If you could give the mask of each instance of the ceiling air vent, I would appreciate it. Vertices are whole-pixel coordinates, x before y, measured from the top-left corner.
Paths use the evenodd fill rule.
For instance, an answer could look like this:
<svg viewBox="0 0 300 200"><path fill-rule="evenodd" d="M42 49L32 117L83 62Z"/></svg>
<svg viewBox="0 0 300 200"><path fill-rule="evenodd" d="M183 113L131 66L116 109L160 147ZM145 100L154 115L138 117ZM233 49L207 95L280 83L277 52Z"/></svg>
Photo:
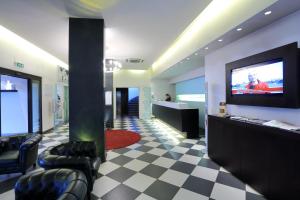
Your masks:
<svg viewBox="0 0 300 200"><path fill-rule="evenodd" d="M125 62L135 64L143 63L145 61L143 59L135 58L129 58L125 60L127 61Z"/></svg>

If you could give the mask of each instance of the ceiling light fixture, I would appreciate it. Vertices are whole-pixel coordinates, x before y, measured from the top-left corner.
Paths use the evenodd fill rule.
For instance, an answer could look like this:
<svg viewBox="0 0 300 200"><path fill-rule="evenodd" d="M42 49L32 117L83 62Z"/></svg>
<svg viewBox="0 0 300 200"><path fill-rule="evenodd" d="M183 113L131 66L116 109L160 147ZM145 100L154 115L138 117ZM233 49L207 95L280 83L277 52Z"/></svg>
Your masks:
<svg viewBox="0 0 300 200"><path fill-rule="evenodd" d="M208 50L210 48L206 47L205 46L205 50Z"/></svg>
<svg viewBox="0 0 300 200"><path fill-rule="evenodd" d="M217 40L220 42L221 42L224 40L222 39Z"/></svg>
<svg viewBox="0 0 300 200"><path fill-rule="evenodd" d="M185 59L190 60L189 56L188 58Z"/></svg>
<svg viewBox="0 0 300 200"><path fill-rule="evenodd" d="M114 59L106 59L103 61L104 65L103 68L105 73L112 73L121 69L122 67L122 66L121 62Z"/></svg>
<svg viewBox="0 0 300 200"><path fill-rule="evenodd" d="M235 29L238 31L242 31L244 29L240 28Z"/></svg>
<svg viewBox="0 0 300 200"><path fill-rule="evenodd" d="M197 53L193 54L197 56L199 54L196 52Z"/></svg>
<svg viewBox="0 0 300 200"><path fill-rule="evenodd" d="M266 15L266 16L271 14L273 12L271 11L267 11L263 14L265 15Z"/></svg>
<svg viewBox="0 0 300 200"><path fill-rule="evenodd" d="M30 42L21 37L13 32L9 30L1 25L0 26L0 41L2 40L9 43L9 44L17 49L21 49L26 52L31 54L36 57L39 57L55 65L56 66L60 66L66 69L70 68L69 67L68 64L67 64L49 53Z"/></svg>

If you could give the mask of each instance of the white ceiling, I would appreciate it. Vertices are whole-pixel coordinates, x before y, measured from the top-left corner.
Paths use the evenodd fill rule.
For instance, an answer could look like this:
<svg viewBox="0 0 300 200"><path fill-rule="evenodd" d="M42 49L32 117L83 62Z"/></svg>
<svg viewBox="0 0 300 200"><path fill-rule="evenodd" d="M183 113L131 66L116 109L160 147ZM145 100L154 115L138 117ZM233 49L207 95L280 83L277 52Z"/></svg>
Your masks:
<svg viewBox="0 0 300 200"><path fill-rule="evenodd" d="M265 27L279 19L288 15L300 9L300 0L279 0L269 7L258 13L254 16L242 23L238 25L233 29L220 36L223 40L222 42L218 42L217 40L207 43L208 51L204 48L197 49L197 51L187 57L161 73L153 78L160 79L170 79L197 68L205 66L204 57L208 54L233 42L247 35L256 31L261 28ZM269 10L273 11L271 15L265 16L264 12ZM235 30L240 27L244 29L241 31Z"/></svg>
<svg viewBox="0 0 300 200"><path fill-rule="evenodd" d="M81 17L104 18L106 27L105 52L106 58L111 58L123 60L130 58L140 58L145 60L143 64L133 65L124 64L124 68L147 69L171 44L178 36L198 15L212 0L42 0L9 0L0 2L0 24L55 56L68 64L68 17Z"/></svg>
<svg viewBox="0 0 300 200"><path fill-rule="evenodd" d="M143 64L132 65L124 63L124 68L137 69L148 69L156 59L165 52L168 48L180 34L199 14L212 0L41 0L8 0L6 1L0 1L0 24L4 26L65 62L68 63L68 17L77 17L104 18L106 26L105 53L107 58L119 59L123 61L128 58L140 58L145 60ZM221 37L225 40L221 43L214 41L208 43L209 50L199 49L197 56L191 54L189 62L185 59L183 63L178 63L170 69L160 74L157 78L170 78L187 71L204 65L204 56L208 53L215 50L256 30L271 23L279 18L287 15L299 9L300 5L300 0L279 0L268 9L272 9L273 13L267 19L263 15L263 11L240 25L245 29L241 32L237 32L233 29Z"/></svg>

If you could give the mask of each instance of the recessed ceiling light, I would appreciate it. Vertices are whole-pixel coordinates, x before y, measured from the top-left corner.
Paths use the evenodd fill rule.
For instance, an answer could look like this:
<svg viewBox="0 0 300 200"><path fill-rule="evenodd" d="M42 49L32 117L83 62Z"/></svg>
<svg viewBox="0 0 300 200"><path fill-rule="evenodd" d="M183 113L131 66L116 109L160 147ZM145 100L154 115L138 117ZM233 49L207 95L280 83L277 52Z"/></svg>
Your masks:
<svg viewBox="0 0 300 200"><path fill-rule="evenodd" d="M189 56L188 58L185 59L190 60Z"/></svg>
<svg viewBox="0 0 300 200"><path fill-rule="evenodd" d="M224 40L222 39L217 40L220 42L221 42Z"/></svg>
<svg viewBox="0 0 300 200"><path fill-rule="evenodd" d="M238 31L242 31L244 29L240 28L235 29Z"/></svg>
<svg viewBox="0 0 300 200"><path fill-rule="evenodd" d="M208 47L205 47L205 50L208 50Z"/></svg>
<svg viewBox="0 0 300 200"><path fill-rule="evenodd" d="M269 15L273 12L271 11L267 11L263 14L265 15Z"/></svg>
<svg viewBox="0 0 300 200"><path fill-rule="evenodd" d="M199 54L196 52L197 53L193 54L197 56Z"/></svg>

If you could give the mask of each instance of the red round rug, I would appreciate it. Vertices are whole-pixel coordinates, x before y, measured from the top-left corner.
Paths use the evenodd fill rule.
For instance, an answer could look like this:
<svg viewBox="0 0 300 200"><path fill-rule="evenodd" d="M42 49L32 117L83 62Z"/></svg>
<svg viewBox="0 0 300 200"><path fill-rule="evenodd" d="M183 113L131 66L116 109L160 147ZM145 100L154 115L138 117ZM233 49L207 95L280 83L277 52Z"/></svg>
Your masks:
<svg viewBox="0 0 300 200"><path fill-rule="evenodd" d="M126 147L135 143L139 141L141 138L140 134L131 131L123 130L108 130L105 132L106 140L106 150L116 149Z"/></svg>

